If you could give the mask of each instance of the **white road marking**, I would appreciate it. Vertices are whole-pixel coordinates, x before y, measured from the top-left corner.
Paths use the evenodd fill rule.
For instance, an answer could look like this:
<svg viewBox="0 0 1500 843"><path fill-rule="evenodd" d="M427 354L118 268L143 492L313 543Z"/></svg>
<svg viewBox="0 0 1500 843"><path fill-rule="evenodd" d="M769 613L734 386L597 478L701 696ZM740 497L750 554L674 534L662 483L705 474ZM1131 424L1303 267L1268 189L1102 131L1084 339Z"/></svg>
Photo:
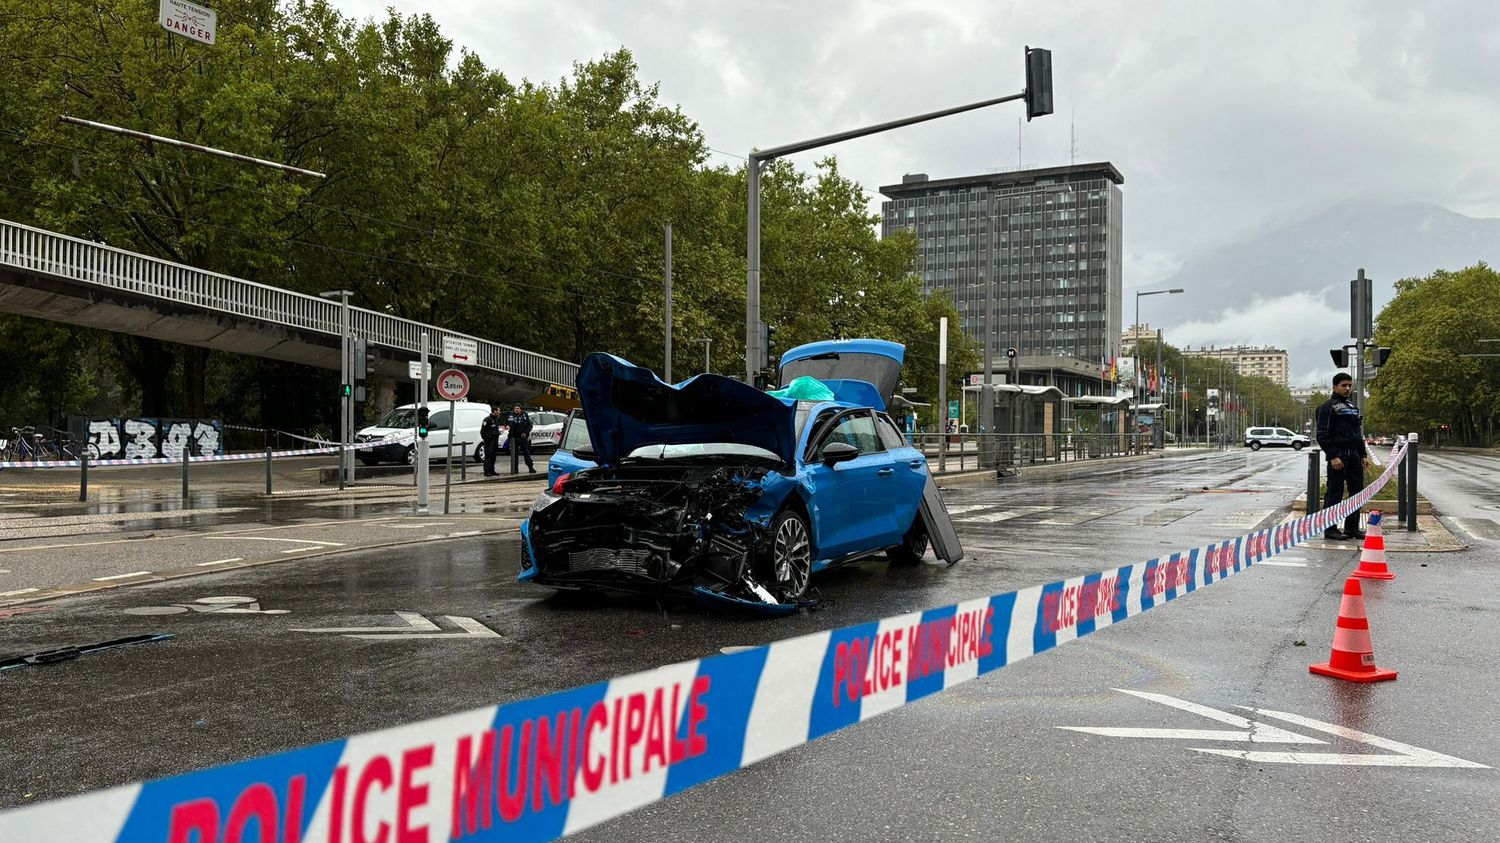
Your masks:
<svg viewBox="0 0 1500 843"><path fill-rule="evenodd" d="M1118 688L1114 690L1175 708L1236 727L1232 730L1091 727L1056 727L1062 729L1113 737L1128 737L1172 739L1238 741L1261 743L1325 744L1325 741L1300 735L1272 726L1251 721L1243 717L1165 695Z"/></svg>
<svg viewBox="0 0 1500 843"><path fill-rule="evenodd" d="M446 632L420 614L413 612L395 612L406 623L406 627L365 627L310 629L295 629L294 632L334 633L357 639L368 640L401 640L417 638L432 640L469 639L478 638L502 638L498 633L472 618L457 616L441 616L464 632Z"/></svg>
<svg viewBox="0 0 1500 843"><path fill-rule="evenodd" d="M144 576L152 574L152 571L140 571L130 573L101 577L92 578L100 582Z"/></svg>
<svg viewBox="0 0 1500 843"><path fill-rule="evenodd" d="M482 532L479 530L471 530L467 531L454 532L447 535L450 538L464 537L478 535Z"/></svg>
<svg viewBox="0 0 1500 843"><path fill-rule="evenodd" d="M243 541L247 540L256 541L285 542L292 542L325 546L345 546L344 543L313 540L270 537L248 536L201 536L202 539L231 541Z"/></svg>
<svg viewBox="0 0 1500 843"><path fill-rule="evenodd" d="M387 528L392 529L425 529L440 526L452 526L454 522L420 522L413 524L388 524L382 525Z"/></svg>
<svg viewBox="0 0 1500 843"><path fill-rule="evenodd" d="M441 632L440 628L419 613L398 611L394 613L405 622L407 626L381 627L359 627L308 629L294 629L293 632L331 633L341 634L354 633L397 633L410 632L417 630L428 632Z"/></svg>
<svg viewBox="0 0 1500 843"><path fill-rule="evenodd" d="M1288 561L1264 560L1255 564L1279 567L1304 568L1309 567L1308 563Z"/></svg>
<svg viewBox="0 0 1500 843"><path fill-rule="evenodd" d="M1313 765L1434 767L1488 769L1488 766L1295 714L1247 706L1235 706L1258 715L1281 720L1327 734L1370 745L1394 754L1365 754L1255 751L1196 747L1188 748L1195 752L1255 762ZM1235 731L1073 727L1056 727L1062 729L1114 737L1293 743L1328 743L1322 740L1301 735L1166 695L1119 689L1115 690L1238 727Z"/></svg>
<svg viewBox="0 0 1500 843"><path fill-rule="evenodd" d="M1236 706L1261 715L1278 719L1354 741L1364 743L1398 754L1394 755L1343 754L1327 753L1286 753L1199 749L1195 751L1270 763L1321 764L1356 766L1403 766L1490 769L1488 765L1472 762L1355 730L1290 713L1243 706Z"/></svg>
<svg viewBox="0 0 1500 843"><path fill-rule="evenodd" d="M1117 507L1113 508L1088 510L1078 512L1064 513L1034 523L1041 525L1073 526L1113 515L1125 511L1131 507Z"/></svg>
<svg viewBox="0 0 1500 843"><path fill-rule="evenodd" d="M965 518L953 519L957 523L996 523L1022 517L1040 512L1050 511L1056 508L1052 506L1024 506Z"/></svg>
<svg viewBox="0 0 1500 843"><path fill-rule="evenodd" d="M243 557L231 557L231 558L199 563L195 563L195 566L203 567L230 563L232 562L243 561Z"/></svg>
<svg viewBox="0 0 1500 843"><path fill-rule="evenodd" d="M1500 525L1490 518L1452 518L1453 523L1470 536L1474 538L1485 540L1500 540Z"/></svg>
<svg viewBox="0 0 1500 843"><path fill-rule="evenodd" d="M1248 529L1253 527L1275 511L1274 509L1259 509L1255 510L1240 510L1216 522L1215 526Z"/></svg>
<svg viewBox="0 0 1500 843"><path fill-rule="evenodd" d="M0 597L6 597L17 596L35 592L40 590L37 588L25 588L23 589L1 592L0 593Z"/></svg>
<svg viewBox="0 0 1500 843"><path fill-rule="evenodd" d="M8 569L0 569L0 574L8 574L12 572Z"/></svg>
<svg viewBox="0 0 1500 843"><path fill-rule="evenodd" d="M972 505L968 505L950 506L946 508L950 516L975 511L989 509L993 509L1001 505L993 504L976 504Z"/></svg>

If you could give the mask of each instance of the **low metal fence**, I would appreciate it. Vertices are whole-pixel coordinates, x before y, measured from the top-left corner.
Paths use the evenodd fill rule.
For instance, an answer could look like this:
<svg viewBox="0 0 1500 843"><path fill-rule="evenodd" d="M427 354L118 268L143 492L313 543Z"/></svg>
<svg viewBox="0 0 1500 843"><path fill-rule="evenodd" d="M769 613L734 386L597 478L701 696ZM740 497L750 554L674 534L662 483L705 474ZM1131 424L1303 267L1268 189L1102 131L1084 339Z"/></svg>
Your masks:
<svg viewBox="0 0 1500 843"><path fill-rule="evenodd" d="M1151 434L938 434L909 434L913 445L930 458L938 460L937 471L942 472L985 470L999 470L1035 465L1054 464L1138 455L1154 450Z"/></svg>

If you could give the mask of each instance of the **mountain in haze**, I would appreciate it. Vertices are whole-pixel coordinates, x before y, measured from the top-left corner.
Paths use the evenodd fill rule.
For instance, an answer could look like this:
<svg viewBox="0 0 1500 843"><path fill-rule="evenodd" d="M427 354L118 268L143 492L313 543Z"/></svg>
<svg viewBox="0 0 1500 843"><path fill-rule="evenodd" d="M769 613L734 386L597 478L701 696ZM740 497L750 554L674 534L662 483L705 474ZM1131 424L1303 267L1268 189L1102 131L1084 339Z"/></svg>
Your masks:
<svg viewBox="0 0 1500 843"><path fill-rule="evenodd" d="M1334 370L1327 350L1349 342L1349 282L1362 266L1371 279L1376 313L1392 298L1398 278L1427 276L1439 269L1456 270L1482 262L1500 266L1500 219L1472 218L1432 204L1345 201L1305 220L1214 249L1187 261L1173 277L1151 287L1183 287L1185 294L1155 297L1141 321L1163 325L1168 342L1177 345L1271 345L1289 350L1293 385L1325 380ZM1126 290L1127 320L1133 315L1130 290Z"/></svg>

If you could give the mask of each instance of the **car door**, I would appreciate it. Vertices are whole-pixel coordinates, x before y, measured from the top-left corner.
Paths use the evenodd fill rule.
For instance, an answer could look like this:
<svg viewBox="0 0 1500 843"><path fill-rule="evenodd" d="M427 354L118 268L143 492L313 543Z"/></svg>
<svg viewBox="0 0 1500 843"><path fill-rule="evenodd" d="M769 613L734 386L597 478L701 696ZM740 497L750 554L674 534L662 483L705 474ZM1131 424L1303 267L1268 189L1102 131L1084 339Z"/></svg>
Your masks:
<svg viewBox="0 0 1500 843"><path fill-rule="evenodd" d="M895 468L890 464L890 456L880 441L873 414L867 408L843 413L817 437L810 449L807 472L812 491L810 507L819 559L834 559L853 553L884 548L900 541L892 511L898 485ZM821 460L824 447L837 442L854 446L858 452L853 458L830 465Z"/></svg>
<svg viewBox="0 0 1500 843"><path fill-rule="evenodd" d="M889 464L895 468L896 487L891 498L891 512L896 528L904 534L903 525L910 526L917 517L928 474L926 459L922 454L908 443L894 421L884 414L877 414L877 431L885 447Z"/></svg>

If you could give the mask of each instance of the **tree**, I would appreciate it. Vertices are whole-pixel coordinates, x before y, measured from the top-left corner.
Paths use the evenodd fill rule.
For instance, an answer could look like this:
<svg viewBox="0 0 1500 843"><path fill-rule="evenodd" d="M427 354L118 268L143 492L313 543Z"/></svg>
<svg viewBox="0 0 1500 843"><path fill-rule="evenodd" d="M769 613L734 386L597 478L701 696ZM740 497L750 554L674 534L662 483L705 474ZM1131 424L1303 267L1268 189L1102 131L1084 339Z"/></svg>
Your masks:
<svg viewBox="0 0 1500 843"><path fill-rule="evenodd" d="M1369 426L1377 429L1420 432L1429 442L1438 424L1450 424L1452 443L1483 446L1495 442L1500 414L1500 366L1496 358L1467 357L1463 355L1497 351L1495 344L1480 344L1479 339L1500 338L1500 274L1483 263L1454 272L1440 270L1425 278L1402 279L1396 283L1396 295L1377 317L1375 343L1394 349L1390 358L1370 385Z"/></svg>

